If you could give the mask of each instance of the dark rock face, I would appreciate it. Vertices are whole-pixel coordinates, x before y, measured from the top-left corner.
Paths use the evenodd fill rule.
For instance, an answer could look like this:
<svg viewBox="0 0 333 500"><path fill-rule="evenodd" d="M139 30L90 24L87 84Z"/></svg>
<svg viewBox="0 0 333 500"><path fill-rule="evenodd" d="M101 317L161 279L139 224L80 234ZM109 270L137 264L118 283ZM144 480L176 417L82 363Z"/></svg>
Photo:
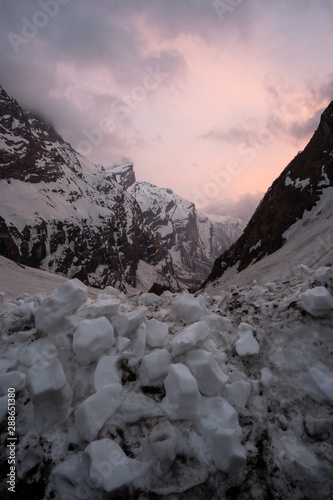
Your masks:
<svg viewBox="0 0 333 500"><path fill-rule="evenodd" d="M256 262L279 249L284 244L283 235L286 230L302 217L305 210L310 210L316 203L325 188L333 185L333 101L327 108L322 114L319 126L305 149L296 156L274 182L267 192L250 220L241 237L225 252L215 260L212 271L202 286L222 276L227 269L237 264L239 273L251 263Z"/></svg>
<svg viewBox="0 0 333 500"><path fill-rule="evenodd" d="M64 150L58 148L59 143L65 143L62 139L51 126L45 124L35 115L31 113L25 113L15 100L10 98L0 86L0 132L7 147L0 149L0 179L16 179L33 183L37 183L42 180L45 182L53 182L63 175L62 166L74 166Z"/></svg>
<svg viewBox="0 0 333 500"><path fill-rule="evenodd" d="M110 285L125 289L127 284L136 287L136 273L140 260L158 269L159 281L174 290L178 289L170 255L157 234L149 228L145 222L139 205L126 190L123 184L118 183L115 174L103 168L92 165L79 155L48 125L35 116L22 110L15 100L10 98L0 86L0 193L4 194L0 199L0 254L21 263L59 273L71 278L76 277L87 284L99 287ZM135 177L132 166L128 171L126 185Z"/></svg>

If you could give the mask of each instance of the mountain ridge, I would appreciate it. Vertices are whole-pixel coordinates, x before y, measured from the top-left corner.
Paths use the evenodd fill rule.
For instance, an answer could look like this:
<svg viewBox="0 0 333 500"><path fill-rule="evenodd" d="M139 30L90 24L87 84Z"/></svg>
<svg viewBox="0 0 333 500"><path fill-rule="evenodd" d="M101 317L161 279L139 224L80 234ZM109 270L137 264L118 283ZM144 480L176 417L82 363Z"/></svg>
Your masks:
<svg viewBox="0 0 333 500"><path fill-rule="evenodd" d="M56 131L51 124L46 123L35 113L23 111L19 104L0 87L0 254L23 264L61 274L70 278L77 277L88 285L103 287L110 285L126 290L126 286L149 288L155 282L175 290L202 282L217 255L233 241L243 228L241 221L225 227L223 222L210 221L196 211L194 204L176 195L169 189L159 188L148 183L137 183L132 163L104 166L94 164L76 152ZM184 208L181 218L172 217L168 211L173 203L177 212ZM158 211L152 210L149 199L159 200ZM138 190L145 191L146 200L137 195ZM161 210L165 217L161 219Z"/></svg>
<svg viewBox="0 0 333 500"><path fill-rule="evenodd" d="M206 277L215 258L232 244L242 232L245 226L245 222L237 217L206 214L196 209L195 204L176 194L169 188L158 187L149 182L141 181L136 181L133 165L128 162L123 165L116 165L112 170L118 182L123 185L138 203L142 211L145 221L152 230L158 233L163 243L171 254L175 271L181 282L190 287L200 283Z"/></svg>

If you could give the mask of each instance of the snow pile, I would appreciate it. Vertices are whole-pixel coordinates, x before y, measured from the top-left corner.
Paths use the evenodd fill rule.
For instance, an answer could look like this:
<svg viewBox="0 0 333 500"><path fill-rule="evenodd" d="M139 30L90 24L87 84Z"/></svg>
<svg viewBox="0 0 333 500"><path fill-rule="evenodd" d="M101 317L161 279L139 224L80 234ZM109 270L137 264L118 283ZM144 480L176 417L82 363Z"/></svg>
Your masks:
<svg viewBox="0 0 333 500"><path fill-rule="evenodd" d="M78 499L135 498L143 500L152 494L159 498L226 498L237 490L242 498L301 498L305 497L330 498L333 485L332 406L333 400L332 267L321 268L313 272L303 267L287 284L276 281L259 286L255 283L242 288L234 287L217 296L164 293L160 298L152 293L129 297L107 288L95 299L88 299L86 287L77 280L67 281L46 298L43 294L22 295L14 301L0 295L1 356L0 361L0 416L5 424L8 387L16 390L16 491L28 491L30 482L44 482L45 491L38 499ZM4 478L1 484L2 491L7 490ZM1 442L5 450L6 432ZM6 458L2 464L5 471L8 466Z"/></svg>

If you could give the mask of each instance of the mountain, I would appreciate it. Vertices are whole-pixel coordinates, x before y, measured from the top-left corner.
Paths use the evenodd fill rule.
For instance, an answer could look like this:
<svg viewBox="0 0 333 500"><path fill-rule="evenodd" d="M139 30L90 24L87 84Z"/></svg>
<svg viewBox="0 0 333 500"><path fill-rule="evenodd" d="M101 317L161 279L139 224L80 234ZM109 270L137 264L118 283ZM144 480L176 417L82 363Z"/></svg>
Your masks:
<svg viewBox="0 0 333 500"><path fill-rule="evenodd" d="M132 164L103 166L94 164L81 156L57 134L53 127L35 114L24 112L17 102L9 97L0 86L0 254L23 264L78 278L87 284L99 287L113 285L125 289L127 285L147 289L156 282L177 290L179 285L192 287L201 283L208 273L215 258L232 244L241 233L245 225L243 221L230 217L204 215L196 210L194 204L176 195L169 189L162 189L145 182L137 182Z"/></svg>
<svg viewBox="0 0 333 500"><path fill-rule="evenodd" d="M208 273L215 258L230 246L242 232L246 224L243 220L234 217L206 214L198 211L193 203L177 195L170 189L158 187L150 183L136 181L132 164L109 166L115 175L118 182L133 196L140 206L146 223L154 232L158 233L164 245L171 255L176 275L180 282L190 287L201 283Z"/></svg>
<svg viewBox="0 0 333 500"><path fill-rule="evenodd" d="M332 191L333 181L333 101L322 114L318 128L304 150L298 153L268 190L239 239L226 251L215 260L212 271L204 283L203 286L223 276L223 279L234 279L236 274L241 272L264 259L261 269L265 266L269 268L268 262L273 262L275 271L280 268L278 260L289 259L289 263L312 265L333 261L332 249L333 235L332 219L333 215ZM275 258L277 251L279 257ZM249 269L247 275L252 271ZM272 256L269 260L267 256Z"/></svg>
<svg viewBox="0 0 333 500"><path fill-rule="evenodd" d="M23 264L78 278L87 284L99 287L114 285L124 289L129 285L135 288L141 275L147 286L147 274L151 283L157 281L178 290L178 283L173 269L171 257L158 236L146 225L140 207L130 194L116 180L114 175L100 166L95 165L75 152L73 148L58 135L53 128L31 113L25 113L15 100L9 97L4 90L0 88L0 198L1 202L0 231L0 254Z"/></svg>

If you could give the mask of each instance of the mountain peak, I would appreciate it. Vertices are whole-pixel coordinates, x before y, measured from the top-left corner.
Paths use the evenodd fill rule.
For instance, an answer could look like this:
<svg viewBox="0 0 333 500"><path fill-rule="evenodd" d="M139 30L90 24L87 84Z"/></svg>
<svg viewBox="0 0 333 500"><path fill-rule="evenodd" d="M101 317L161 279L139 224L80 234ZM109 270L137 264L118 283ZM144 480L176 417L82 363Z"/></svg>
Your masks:
<svg viewBox="0 0 333 500"><path fill-rule="evenodd" d="M127 189L135 183L136 179L133 164L129 162L125 162L127 163L119 164L113 163L105 167L105 170L109 172L111 171L115 176L117 182L125 188L123 189Z"/></svg>

